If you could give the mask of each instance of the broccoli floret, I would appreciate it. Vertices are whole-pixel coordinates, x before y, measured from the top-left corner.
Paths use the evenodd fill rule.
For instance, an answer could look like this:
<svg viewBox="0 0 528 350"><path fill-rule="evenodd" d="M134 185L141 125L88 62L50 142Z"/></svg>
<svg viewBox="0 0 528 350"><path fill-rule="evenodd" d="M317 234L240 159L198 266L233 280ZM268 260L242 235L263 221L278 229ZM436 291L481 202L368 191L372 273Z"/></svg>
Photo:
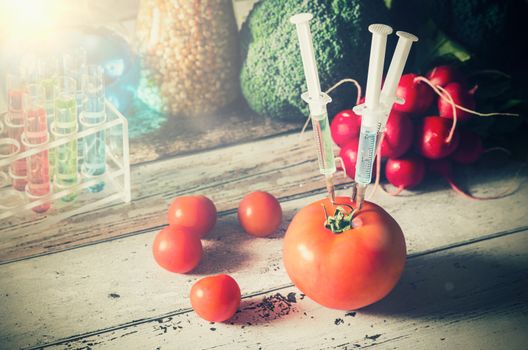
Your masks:
<svg viewBox="0 0 528 350"><path fill-rule="evenodd" d="M512 1L504 0L433 0L432 14L437 24L445 33L473 52L480 54L491 54L503 40L508 25L509 13Z"/></svg>
<svg viewBox="0 0 528 350"><path fill-rule="evenodd" d="M263 0L254 7L241 31L241 43L243 63L240 77L242 92L251 108L259 114L276 118L289 119L304 118L307 112L306 104L299 96L306 88L301 59L294 25L289 22L289 18L296 13L309 12L314 15L311 25L314 42L314 46L321 84L323 91L339 80L346 77L364 80L367 71L370 43L370 34L367 26L372 23L387 23L388 12L382 0L363 0ZM333 95L334 101L340 97Z"/></svg>

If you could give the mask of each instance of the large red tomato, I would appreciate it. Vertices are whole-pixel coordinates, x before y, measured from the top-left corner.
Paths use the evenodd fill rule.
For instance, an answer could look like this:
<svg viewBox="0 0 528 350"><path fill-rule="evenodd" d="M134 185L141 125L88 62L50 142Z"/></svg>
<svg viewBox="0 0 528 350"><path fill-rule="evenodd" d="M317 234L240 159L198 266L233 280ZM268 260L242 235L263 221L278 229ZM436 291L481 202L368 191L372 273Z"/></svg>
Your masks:
<svg viewBox="0 0 528 350"><path fill-rule="evenodd" d="M350 220L349 214L354 204L348 197L337 197L335 206L327 199L317 201L305 207L298 212L290 224L285 236L283 255L285 268L292 281L302 292L321 305L331 308L345 310L357 309L378 301L387 295L397 283L403 270L406 258L406 249L405 240L401 229L394 219L380 207L370 202L365 202L361 210ZM326 220L325 209L330 218Z"/></svg>

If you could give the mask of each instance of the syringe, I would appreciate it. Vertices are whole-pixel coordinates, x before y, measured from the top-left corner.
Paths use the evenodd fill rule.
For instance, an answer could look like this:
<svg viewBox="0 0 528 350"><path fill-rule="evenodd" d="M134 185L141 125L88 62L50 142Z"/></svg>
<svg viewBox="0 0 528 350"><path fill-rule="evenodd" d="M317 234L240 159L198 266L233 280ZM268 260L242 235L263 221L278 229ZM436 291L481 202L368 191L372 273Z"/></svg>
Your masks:
<svg viewBox="0 0 528 350"><path fill-rule="evenodd" d="M309 13L301 13L291 17L290 22L296 25L302 60L308 91L301 95L302 99L309 104L310 116L313 127L314 137L317 149L318 160L320 172L325 176L325 181L328 194L331 201L334 202L335 198L335 194L333 180L333 175L336 171L335 160L326 106L331 100L327 94L321 92L320 83L316 63L309 22L314 16Z"/></svg>
<svg viewBox="0 0 528 350"><path fill-rule="evenodd" d="M366 104L358 106L354 109L355 112L363 115L362 127L360 133L360 142L358 148L358 161L356 165L356 204L359 209L364 201L364 196L367 185L371 182L372 165L378 148L380 139L384 132L387 121L394 103L403 103L403 101L396 96L397 87L410 51L412 43L418 40L417 37L409 33L398 31L397 34L399 38L383 87L379 96L379 104L377 108L369 110L368 99ZM372 134L374 130L373 126L374 122L374 118L377 118L377 131L375 136ZM372 61L372 56L373 50L371 50L371 62L369 62L369 79L371 73L370 68ZM373 47L375 36L373 31ZM367 98L369 93L367 84ZM367 124L363 130L363 123ZM376 74L373 78L378 78Z"/></svg>
<svg viewBox="0 0 528 350"><path fill-rule="evenodd" d="M382 119L383 109L379 102L380 98L382 76L385 53L386 48L387 36L392 33L392 28L386 25L380 24L373 24L369 26L369 30L372 34L372 38L365 99L365 104L357 106L353 109L356 113L362 115L362 120L360 132L355 175L356 189L356 208L360 209L364 199L366 188L371 181L373 161L376 153L377 135L380 128L380 122Z"/></svg>
<svg viewBox="0 0 528 350"><path fill-rule="evenodd" d="M380 133L384 133L388 118L394 103L402 104L404 101L396 96L397 88L413 42L419 41L415 35L402 31L395 32L399 37L397 45L394 52L380 96L380 102L385 110L380 123Z"/></svg>

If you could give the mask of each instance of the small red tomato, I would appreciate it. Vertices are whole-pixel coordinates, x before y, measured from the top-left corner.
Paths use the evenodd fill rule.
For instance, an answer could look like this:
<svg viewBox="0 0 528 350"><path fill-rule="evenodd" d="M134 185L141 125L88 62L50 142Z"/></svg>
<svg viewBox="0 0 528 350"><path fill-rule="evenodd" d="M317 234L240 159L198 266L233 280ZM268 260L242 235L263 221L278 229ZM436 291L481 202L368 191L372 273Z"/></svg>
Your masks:
<svg viewBox="0 0 528 350"><path fill-rule="evenodd" d="M231 277L224 274L206 277L199 280L192 286L190 294L191 305L197 314L202 318L208 321L215 322L222 322L232 317L239 307L241 299L241 293L238 283Z"/></svg>
<svg viewBox="0 0 528 350"><path fill-rule="evenodd" d="M160 266L169 271L179 273L185 273L194 269L199 263L201 259L203 251L200 239L191 231L182 227L169 226L161 230L156 236L153 243L153 254L156 261Z"/></svg>
<svg viewBox="0 0 528 350"><path fill-rule="evenodd" d="M340 147L344 146L348 142L353 139L357 139L360 131L361 123L361 117L353 112L352 110L344 110L335 115L331 123L331 135L334 143Z"/></svg>
<svg viewBox="0 0 528 350"><path fill-rule="evenodd" d="M168 211L168 220L170 225L178 226L186 228L195 233L199 238L203 238L215 225L217 218L217 211L213 202L208 198L202 195L196 195L192 196L184 196L175 198L171 204Z"/></svg>
<svg viewBox="0 0 528 350"><path fill-rule="evenodd" d="M261 237L267 236L277 231L280 226L282 219L282 210L280 204L276 198L269 193L262 191L256 191L245 196L238 207L238 219L240 224L246 232L254 236Z"/></svg>

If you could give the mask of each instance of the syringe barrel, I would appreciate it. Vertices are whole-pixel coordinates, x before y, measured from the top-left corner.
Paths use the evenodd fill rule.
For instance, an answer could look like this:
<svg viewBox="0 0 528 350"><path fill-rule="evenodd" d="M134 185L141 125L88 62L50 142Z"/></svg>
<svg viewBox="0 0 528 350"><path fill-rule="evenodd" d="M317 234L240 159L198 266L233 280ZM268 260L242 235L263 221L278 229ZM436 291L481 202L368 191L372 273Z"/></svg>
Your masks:
<svg viewBox="0 0 528 350"><path fill-rule="evenodd" d="M320 84L315 56L309 22L313 17L313 15L309 13L301 13L291 17L290 22L296 25L297 33L305 77L309 95L314 100L314 104L321 92Z"/></svg>
<svg viewBox="0 0 528 350"><path fill-rule="evenodd" d="M386 48L387 36L392 32L392 28L386 25L380 24L373 24L369 26L369 30L372 34L372 38L367 80L366 91L366 105L370 108L377 108L379 101L383 71L383 67Z"/></svg>
<svg viewBox="0 0 528 350"><path fill-rule="evenodd" d="M313 128L314 139L317 147L318 163L321 174L326 176L336 173L335 159L333 151L333 146L330 131L328 116L326 110L322 113L317 115L311 114L311 117Z"/></svg>
<svg viewBox="0 0 528 350"><path fill-rule="evenodd" d="M371 184L373 164L376 152L378 130L374 127L362 127L360 132L356 166L355 181L360 184L364 185Z"/></svg>

